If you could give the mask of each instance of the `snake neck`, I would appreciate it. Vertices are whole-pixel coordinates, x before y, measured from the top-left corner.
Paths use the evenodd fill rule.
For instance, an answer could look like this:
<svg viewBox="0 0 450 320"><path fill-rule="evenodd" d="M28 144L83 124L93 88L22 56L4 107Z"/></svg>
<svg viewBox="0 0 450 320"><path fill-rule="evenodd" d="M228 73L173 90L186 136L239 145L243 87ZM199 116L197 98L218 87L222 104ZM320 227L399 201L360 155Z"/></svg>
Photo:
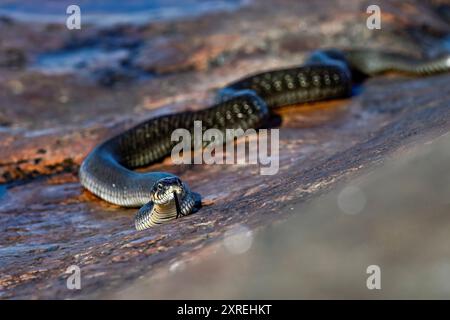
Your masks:
<svg viewBox="0 0 450 320"><path fill-rule="evenodd" d="M191 190L187 190L180 198L180 213L177 212L177 207L174 199L166 203L162 204L151 202L147 205L141 208L137 214L135 218L135 226L137 230L143 230L148 228L154 226L176 219L179 215L183 216L191 214L196 206L197 202L196 198L196 194L189 191Z"/></svg>

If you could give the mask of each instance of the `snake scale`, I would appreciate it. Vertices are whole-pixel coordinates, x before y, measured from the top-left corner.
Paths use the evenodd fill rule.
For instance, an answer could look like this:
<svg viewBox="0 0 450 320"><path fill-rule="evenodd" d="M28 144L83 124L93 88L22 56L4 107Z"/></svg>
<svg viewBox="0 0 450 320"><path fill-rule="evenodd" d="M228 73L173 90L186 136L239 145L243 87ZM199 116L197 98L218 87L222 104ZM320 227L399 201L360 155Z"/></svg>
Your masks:
<svg viewBox="0 0 450 320"><path fill-rule="evenodd" d="M141 230L195 212L200 206L200 196L189 189L188 185L172 174L164 172L137 173L133 169L145 166L160 160L169 155L176 142L171 141L171 134L175 129L182 128L193 131L193 123L197 120L202 121L204 129L215 128L225 133L225 129L243 129L263 127L271 109L287 105L347 97L351 95L352 85L355 78L371 76L389 71L406 73L419 76L444 72L450 70L450 54L431 59L418 59L399 54L372 50L317 50L300 66L263 72L246 77L228 85L219 91L217 103L206 109L198 111L190 111L156 117L148 120L98 145L86 158L81 165L79 173L80 181L84 187L99 197L114 204L127 207L140 207L135 217L135 228Z"/></svg>

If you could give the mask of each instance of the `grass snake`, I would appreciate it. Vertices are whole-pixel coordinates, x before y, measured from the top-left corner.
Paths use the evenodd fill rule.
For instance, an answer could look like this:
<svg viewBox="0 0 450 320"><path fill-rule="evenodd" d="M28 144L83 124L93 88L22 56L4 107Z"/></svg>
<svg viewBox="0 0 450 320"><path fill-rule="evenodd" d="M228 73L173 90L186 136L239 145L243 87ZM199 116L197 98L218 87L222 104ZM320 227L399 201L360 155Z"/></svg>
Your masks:
<svg viewBox="0 0 450 320"><path fill-rule="evenodd" d="M182 128L193 131L193 122L199 120L203 122L203 129L216 128L225 133L225 129L246 129L263 127L272 108L301 103L341 98L350 96L353 82L359 79L389 71L399 72L420 76L448 71L450 67L450 54L431 59L419 59L395 53L372 50L317 50L300 66L263 72L243 78L219 90L217 103L210 107L199 111L189 111L166 115L150 119L102 143L93 149L83 162L79 171L80 183L95 195L107 201L120 206L140 208L135 217L135 228L141 230L195 212L201 205L200 196L189 189L188 185L171 173L161 172L140 173L132 170L161 160L169 154L177 142L171 141L171 134L175 129Z"/></svg>

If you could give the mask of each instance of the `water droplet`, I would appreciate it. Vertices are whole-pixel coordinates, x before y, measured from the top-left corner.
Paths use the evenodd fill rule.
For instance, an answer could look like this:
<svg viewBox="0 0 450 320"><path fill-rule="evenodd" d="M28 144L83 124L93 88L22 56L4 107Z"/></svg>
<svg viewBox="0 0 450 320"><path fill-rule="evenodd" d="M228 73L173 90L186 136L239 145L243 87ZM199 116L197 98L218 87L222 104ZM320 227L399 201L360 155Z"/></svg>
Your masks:
<svg viewBox="0 0 450 320"><path fill-rule="evenodd" d="M248 228L242 225L236 225L226 232L224 236L224 246L230 253L235 254L240 254L244 253L249 250L252 244L253 238L253 232Z"/></svg>
<svg viewBox="0 0 450 320"><path fill-rule="evenodd" d="M366 197L363 191L359 187L353 186L346 186L339 194L337 200L338 205L341 211L347 214L357 214L361 212L364 208L366 204Z"/></svg>
<svg viewBox="0 0 450 320"><path fill-rule="evenodd" d="M173 273L184 270L185 268L185 263L182 261L176 261L170 265L169 268L169 272Z"/></svg>

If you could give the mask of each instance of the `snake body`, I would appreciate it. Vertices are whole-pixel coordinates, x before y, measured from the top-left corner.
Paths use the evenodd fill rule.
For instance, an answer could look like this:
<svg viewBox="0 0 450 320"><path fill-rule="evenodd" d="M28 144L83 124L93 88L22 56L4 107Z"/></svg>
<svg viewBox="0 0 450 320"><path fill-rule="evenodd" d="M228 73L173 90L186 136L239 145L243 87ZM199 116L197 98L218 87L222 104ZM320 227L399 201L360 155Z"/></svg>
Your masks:
<svg viewBox="0 0 450 320"><path fill-rule="evenodd" d="M161 160L168 155L177 142L171 141L171 133L176 129L183 128L192 133L194 121L202 121L203 129L216 128L224 133L226 129L238 129L259 128L263 126L271 108L294 104L347 97L351 95L352 78L355 74L370 76L389 71L394 71L418 75L425 75L448 71L450 67L450 55L431 59L418 59L394 53L365 50L349 50L341 51L332 49L315 51L302 66L263 72L246 77L231 84L219 91L217 103L209 108L198 111L190 111L156 117L146 121L100 144L87 156L80 167L79 176L82 185L100 198L117 205L128 207L140 207L135 219L135 228L140 230L192 213L200 206L200 196L190 190L188 186L173 174L162 172L139 173L132 170Z"/></svg>

